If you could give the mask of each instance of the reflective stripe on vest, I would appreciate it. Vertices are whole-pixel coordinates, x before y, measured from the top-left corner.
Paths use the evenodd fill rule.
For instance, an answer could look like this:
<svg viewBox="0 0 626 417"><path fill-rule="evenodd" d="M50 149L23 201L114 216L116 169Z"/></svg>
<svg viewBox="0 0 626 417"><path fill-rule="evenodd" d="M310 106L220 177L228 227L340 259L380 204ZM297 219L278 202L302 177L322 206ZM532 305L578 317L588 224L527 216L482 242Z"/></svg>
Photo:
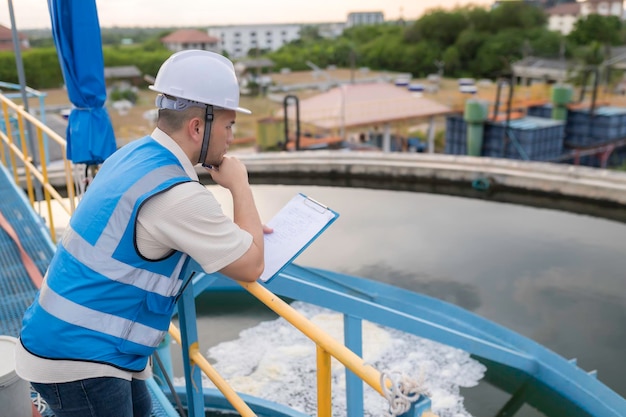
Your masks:
<svg viewBox="0 0 626 417"><path fill-rule="evenodd" d="M44 281L38 300L41 307L58 318L66 322L95 331L113 336L146 346L155 347L159 344L163 337L165 332L116 316L94 310L73 302L61 296L48 287Z"/></svg>
<svg viewBox="0 0 626 417"><path fill-rule="evenodd" d="M126 191L120 199L111 216L105 228L106 232L101 234L95 246L109 256L113 253L117 246L133 213L134 209L133 204L128 204L136 201L142 195L162 183L165 178L178 177L185 174L181 167L168 165L156 169L141 178ZM117 230L118 234L112 234L112 230Z"/></svg>
<svg viewBox="0 0 626 417"><path fill-rule="evenodd" d="M91 246L78 234L68 227L61 241L61 245L74 257L82 264L110 279L119 282L135 286L135 287L167 297L177 294L183 282L178 277L186 260L187 256L182 256L170 277L153 273L151 271L139 269L119 261L113 258L108 258L105 263L97 252L91 250ZM102 239L99 239L97 246L99 247Z"/></svg>

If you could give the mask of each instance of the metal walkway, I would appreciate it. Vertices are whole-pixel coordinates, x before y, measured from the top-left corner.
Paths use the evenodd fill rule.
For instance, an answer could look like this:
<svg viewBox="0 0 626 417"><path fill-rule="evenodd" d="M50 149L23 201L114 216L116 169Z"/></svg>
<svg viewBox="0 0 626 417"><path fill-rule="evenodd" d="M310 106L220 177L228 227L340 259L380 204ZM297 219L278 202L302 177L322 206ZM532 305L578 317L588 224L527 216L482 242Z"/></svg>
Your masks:
<svg viewBox="0 0 626 417"><path fill-rule="evenodd" d="M0 211L18 235L22 246L43 276L54 252L54 246L49 237L43 221L32 209L23 191L16 187L11 176L4 166L0 165ZM37 290L22 262L19 251L11 237L4 230L0 228L0 334L17 337L20 331L22 315L33 299Z"/></svg>

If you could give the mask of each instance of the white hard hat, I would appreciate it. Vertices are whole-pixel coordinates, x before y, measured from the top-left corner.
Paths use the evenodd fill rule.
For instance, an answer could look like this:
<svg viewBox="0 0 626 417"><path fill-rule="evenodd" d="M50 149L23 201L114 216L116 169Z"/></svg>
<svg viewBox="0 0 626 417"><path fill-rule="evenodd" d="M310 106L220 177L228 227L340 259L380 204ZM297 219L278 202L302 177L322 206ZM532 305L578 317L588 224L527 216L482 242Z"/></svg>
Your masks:
<svg viewBox="0 0 626 417"><path fill-rule="evenodd" d="M149 86L150 89L170 96L215 106L244 113L251 114L250 110L239 107L239 86L232 62L224 56L213 52L201 50L185 50L173 54L162 64L157 74L154 85Z"/></svg>

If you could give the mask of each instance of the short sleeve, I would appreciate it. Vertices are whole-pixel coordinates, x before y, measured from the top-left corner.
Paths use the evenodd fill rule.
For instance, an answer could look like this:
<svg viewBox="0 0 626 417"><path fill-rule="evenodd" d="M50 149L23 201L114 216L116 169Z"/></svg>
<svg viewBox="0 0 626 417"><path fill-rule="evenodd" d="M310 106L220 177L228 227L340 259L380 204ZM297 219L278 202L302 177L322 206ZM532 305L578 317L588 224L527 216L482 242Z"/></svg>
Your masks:
<svg viewBox="0 0 626 417"><path fill-rule="evenodd" d="M147 200L138 215L137 236L137 246L141 254L148 259L159 259L173 250L184 252L194 259L207 273L216 272L240 258L248 250L252 243L252 236L236 224L224 213L220 204L211 192L201 184L195 181L178 185Z"/></svg>

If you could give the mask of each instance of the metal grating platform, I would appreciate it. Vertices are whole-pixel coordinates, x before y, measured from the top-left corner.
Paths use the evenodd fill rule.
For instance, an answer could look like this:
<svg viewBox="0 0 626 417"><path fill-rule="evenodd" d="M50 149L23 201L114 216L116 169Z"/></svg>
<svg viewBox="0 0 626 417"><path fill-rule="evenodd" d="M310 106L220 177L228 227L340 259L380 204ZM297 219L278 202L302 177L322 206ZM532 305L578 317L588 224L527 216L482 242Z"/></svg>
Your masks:
<svg viewBox="0 0 626 417"><path fill-rule="evenodd" d="M23 247L43 275L54 253L55 248L43 220L31 207L24 192L14 185L12 177L5 167L0 164L0 211L16 232ZM19 251L12 239L4 230L0 227L0 335L18 337L24 312L31 303L37 293L37 289L31 280L21 260ZM149 387L153 405L151 417L169 417L178 415L173 409L163 394L158 392L158 387L153 382ZM54 417L50 411L44 409L41 413L42 417Z"/></svg>
<svg viewBox="0 0 626 417"><path fill-rule="evenodd" d="M22 190L15 187L11 177L4 166L0 166L0 211L16 232L24 249L29 255L43 275L53 255L54 247L48 235L42 220L31 208ZM31 303L37 291L22 263L19 252L14 242L4 230L0 228L0 334L17 337L21 326L21 319L25 310Z"/></svg>

